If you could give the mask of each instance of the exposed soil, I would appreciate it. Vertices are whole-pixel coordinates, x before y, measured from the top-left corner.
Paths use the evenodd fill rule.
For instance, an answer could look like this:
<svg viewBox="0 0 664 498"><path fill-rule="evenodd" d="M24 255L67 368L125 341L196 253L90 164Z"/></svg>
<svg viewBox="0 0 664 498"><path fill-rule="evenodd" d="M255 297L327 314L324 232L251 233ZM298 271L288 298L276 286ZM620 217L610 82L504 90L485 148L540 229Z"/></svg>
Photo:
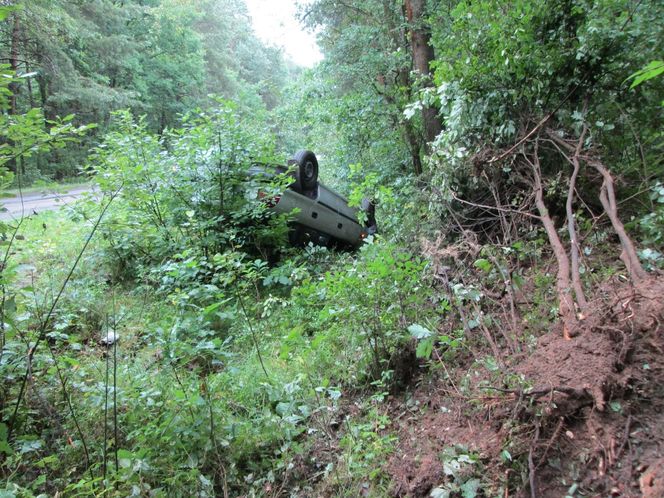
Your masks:
<svg viewBox="0 0 664 498"><path fill-rule="evenodd" d="M431 489L445 481L445 475L440 453L447 447L462 446L470 452L478 453L482 460L490 460L500 453L502 440L501 431L479 417L466 413L467 409L460 398L450 397L443 392L438 392L433 384L420 387L415 393L410 403L423 408L416 411L406 410L397 422L399 437L398 451L390 460L387 467L392 480L391 495L396 496L428 496Z"/></svg>
<svg viewBox="0 0 664 498"><path fill-rule="evenodd" d="M420 407L417 411L404 410L404 399L392 408L399 436L398 449L386 465L392 479L392 496L428 497L432 489L454 479L444 473L441 455L444 449L460 445L479 456L482 482L506 496L562 497L566 495L581 496L664 497L664 315L664 278L652 277L637 287L614 281L603 286L584 325L584 333L571 340L565 340L559 330L553 330L540 338L531 355L514 359L514 366L506 368L505 376L520 375L530 387L526 389L508 389L498 384L494 391L479 388L488 379L480 374L462 396L451 382L435 378L416 389L410 402ZM450 375L458 383L468 370L459 369ZM509 449L512 462L505 459L502 449Z"/></svg>

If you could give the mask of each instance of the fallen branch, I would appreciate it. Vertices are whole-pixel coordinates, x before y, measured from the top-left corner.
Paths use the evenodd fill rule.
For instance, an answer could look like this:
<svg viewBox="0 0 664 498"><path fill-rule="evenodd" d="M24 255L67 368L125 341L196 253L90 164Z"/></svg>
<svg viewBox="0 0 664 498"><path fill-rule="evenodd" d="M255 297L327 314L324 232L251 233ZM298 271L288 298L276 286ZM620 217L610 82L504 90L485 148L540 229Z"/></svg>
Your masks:
<svg viewBox="0 0 664 498"><path fill-rule="evenodd" d="M575 217L573 207L576 185L576 180L580 170L580 162L579 157L587 130L585 123L582 132L579 138L575 149L574 154L570 160L573 166L573 171L570 180L566 204L566 209L568 230L570 242L571 277L576 300L583 314L587 314L588 307L580 277L579 260L580 253L578 235L576 228Z"/></svg>
<svg viewBox="0 0 664 498"><path fill-rule="evenodd" d="M486 205L472 202L462 199L455 195L454 191L450 191L453 199L461 203L474 207L497 211L511 213L521 215L535 219L541 220L541 217L527 212L525 211L517 210L495 206Z"/></svg>
<svg viewBox="0 0 664 498"><path fill-rule="evenodd" d="M630 414L627 419L625 425L622 442L616 453L616 460L618 460L622 454L626 445L628 444L629 440L629 433L632 420L632 415Z"/></svg>
<svg viewBox="0 0 664 498"><path fill-rule="evenodd" d="M633 242L627 233L622 222L618 216L617 208L618 204L615 196L614 181L613 177L608 169L604 166L602 162L595 157L585 156L584 160L602 176L603 182L601 186L599 198L603 208L609 219L615 232L619 238L622 250L620 257L627 269L633 282L638 283L645 279L647 275L640 262ZM578 148L569 143L552 130L547 130L547 135L557 144L579 157L579 153Z"/></svg>
<svg viewBox="0 0 664 498"><path fill-rule="evenodd" d="M537 464L536 468L539 468L544 462L551 448L559 436L561 432L564 425L564 417L559 417L559 419L555 429L547 444L538 464Z"/></svg>
<svg viewBox="0 0 664 498"><path fill-rule="evenodd" d="M524 161L531 167L533 174L533 189L535 196L535 204L540 215L540 219L545 229L558 266L556 277L556 292L558 299L559 314L563 324L563 335L567 340L579 334L579 324L575 312L575 302L571 292L570 277L570 261L553 221L544 201L544 190L538 150L539 138L534 143L534 149L531 161L524 151L523 155Z"/></svg>
<svg viewBox="0 0 664 498"><path fill-rule="evenodd" d="M593 167L602 175L603 179L599 198L610 220L613 227L619 238L622 248L620 258L625 265L634 283L638 283L645 279L647 275L640 262L634 245L631 239L627 234L623 224L618 216L613 177L605 166L597 160L594 160L589 163Z"/></svg>

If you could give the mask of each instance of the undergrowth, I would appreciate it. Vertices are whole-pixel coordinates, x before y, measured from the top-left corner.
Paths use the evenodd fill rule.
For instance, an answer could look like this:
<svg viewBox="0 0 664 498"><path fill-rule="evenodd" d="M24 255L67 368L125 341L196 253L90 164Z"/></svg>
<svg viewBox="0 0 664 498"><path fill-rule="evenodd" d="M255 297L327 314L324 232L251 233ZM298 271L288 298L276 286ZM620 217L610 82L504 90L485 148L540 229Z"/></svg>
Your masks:
<svg viewBox="0 0 664 498"><path fill-rule="evenodd" d="M343 425L342 460L324 471L336 478L351 497L355 475L369 473L369 481L384 479L380 465L392 446L380 407L381 394L358 420L338 411L356 391L381 392L409 380L398 355L410 340L407 325L433 317L420 291L425 281L425 262L392 244L377 239L366 245L356 257L312 247L274 266L234 251L205 256L187 252L176 254L131 285L113 279L113 262L108 260L109 238L96 236L67 285L45 336L46 346L33 355L24 402L16 404L25 364L24 348L34 347L35 334L91 227L80 221L79 214L52 213L28 220L16 247L15 322L3 349L3 418L12 425L12 447L6 446L3 468L8 472L10 487L25 495L46 493L131 495L149 493L155 496L213 496L221 492L261 494L265 486L276 486L305 450L307 433L331 431L331 426ZM105 346L110 331L118 341ZM65 380L61 385L54 369L59 369Z"/></svg>

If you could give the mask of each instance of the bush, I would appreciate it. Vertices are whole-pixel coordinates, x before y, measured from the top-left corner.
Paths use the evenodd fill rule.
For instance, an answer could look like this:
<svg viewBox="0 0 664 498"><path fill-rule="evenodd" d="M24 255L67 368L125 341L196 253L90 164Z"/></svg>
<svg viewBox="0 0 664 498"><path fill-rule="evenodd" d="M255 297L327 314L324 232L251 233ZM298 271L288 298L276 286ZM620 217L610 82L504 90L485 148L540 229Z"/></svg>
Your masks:
<svg viewBox="0 0 664 498"><path fill-rule="evenodd" d="M280 355L284 360L294 355L300 356L305 363L318 365L317 371L333 382L368 384L373 381L388 378L390 383L403 381L402 374L406 376L413 373L404 371L402 367L413 368L415 361L414 354L410 356L411 365L402 365L400 358L404 351L412 351L407 327L416 321L425 319L427 298L421 291L424 284L424 260L400 249L394 245L378 239L363 246L358 257L340 269L329 271L318 280L308 279L293 290L290 310L282 318L282 326L291 332L283 338ZM390 380L394 370L400 370L394 378Z"/></svg>
<svg viewBox="0 0 664 498"><path fill-rule="evenodd" d="M247 170L255 163L279 163L272 157L270 135L254 123L247 122L229 106L222 106L217 111L195 113L184 118L182 128L165 132L161 137L150 133L143 118L135 121L127 111L115 114L115 128L94 151L90 167L103 192L121 192L104 227L104 235L109 244L109 255L114 262L115 276L119 278L144 278L152 265L161 263L186 250L207 257L228 249L244 251L268 259L271 252L285 240L287 234L286 217L273 215L257 197L258 188L274 193L289 183L284 174L270 181L250 176Z"/></svg>

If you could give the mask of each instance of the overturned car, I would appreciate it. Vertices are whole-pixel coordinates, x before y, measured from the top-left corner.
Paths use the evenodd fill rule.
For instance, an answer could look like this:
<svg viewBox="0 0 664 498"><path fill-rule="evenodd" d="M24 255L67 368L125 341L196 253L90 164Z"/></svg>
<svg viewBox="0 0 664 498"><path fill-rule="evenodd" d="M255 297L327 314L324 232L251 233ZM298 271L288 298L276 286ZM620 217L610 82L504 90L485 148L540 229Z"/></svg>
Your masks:
<svg viewBox="0 0 664 498"><path fill-rule="evenodd" d="M359 209L350 207L346 199L318 181L318 162L314 153L307 150L300 150L289 162L288 167L262 164L255 164L249 171L254 176L264 176L271 177L275 174L289 174L293 181L280 194L271 196L259 191L259 195L274 212L292 214L292 220L289 240L292 245L302 245L311 242L317 245L327 246L344 245L358 247L366 237L376 232L375 206L366 198ZM365 215L357 217L361 211ZM366 220L361 223L360 218Z"/></svg>

